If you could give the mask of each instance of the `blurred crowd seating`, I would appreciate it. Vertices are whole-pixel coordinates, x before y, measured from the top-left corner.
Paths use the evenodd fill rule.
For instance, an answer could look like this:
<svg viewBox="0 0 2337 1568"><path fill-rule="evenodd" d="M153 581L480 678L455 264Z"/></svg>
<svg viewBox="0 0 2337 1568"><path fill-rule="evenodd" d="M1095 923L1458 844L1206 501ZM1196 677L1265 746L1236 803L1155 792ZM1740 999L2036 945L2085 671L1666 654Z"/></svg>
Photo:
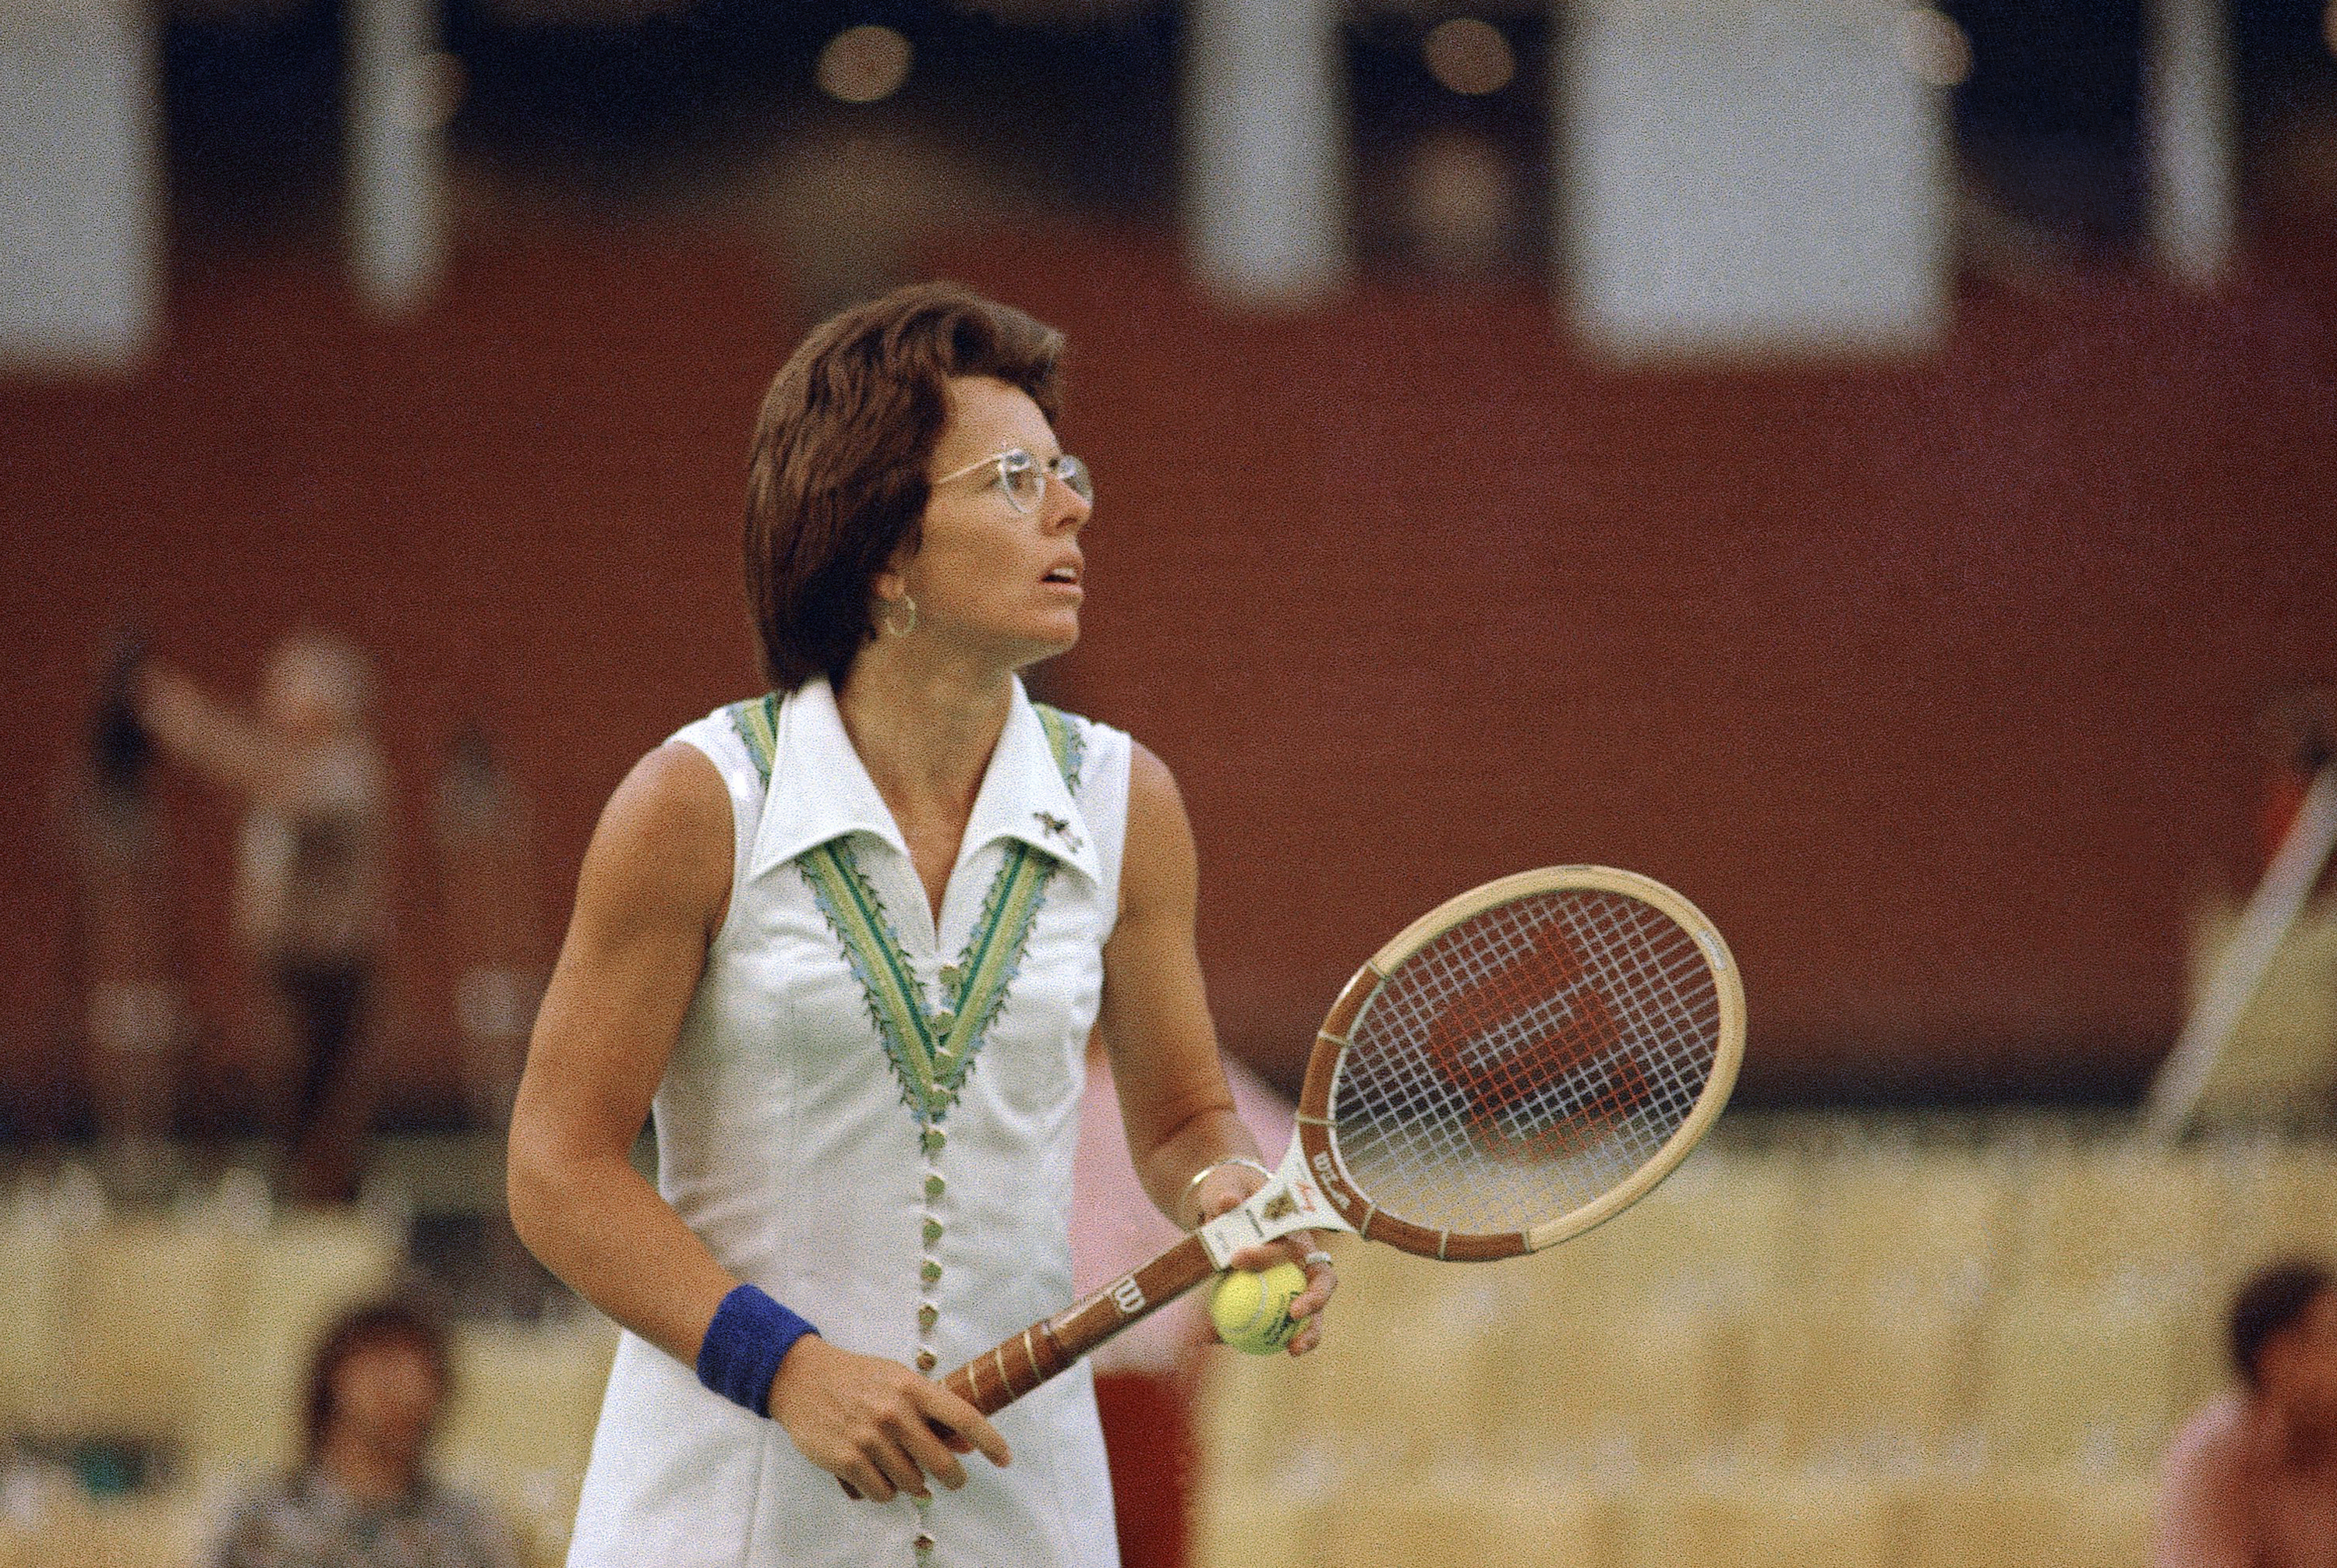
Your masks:
<svg viewBox="0 0 2337 1568"><path fill-rule="evenodd" d="M1873 1568L2039 1563L2134 1568L2145 1563L2154 1460L2185 1414L2225 1381L2222 1317L2231 1288L2264 1259L2337 1244L2337 1149L2319 1143L2231 1141L2152 1152L2107 1130L2029 1119L1950 1135L1912 1123L1879 1138L1842 1121L1774 1125L1761 1139L1703 1150L1648 1199L1599 1231L1536 1257L1482 1267L1436 1264L1364 1243L1345 1243L1333 1340L1305 1361L1216 1357L1206 1392L1198 1568L1308 1568L1521 1561L1583 1568L1651 1568L1681 1563Z"/></svg>
<svg viewBox="0 0 2337 1568"><path fill-rule="evenodd" d="M397 1283L406 1270L409 1241L402 1219L358 1206L275 1209L255 1176L241 1187L232 1176L215 1197L168 1210L109 1213L92 1189L27 1182L0 1215L0 1568L181 1568L195 1563L243 1485L293 1465L300 1456L307 1365L318 1338L338 1312ZM612 1326L586 1311L537 1321L457 1321L453 1337L455 1389L438 1437L437 1473L500 1505L520 1533L533 1565L561 1561L615 1336Z"/></svg>
<svg viewBox="0 0 2337 1568"><path fill-rule="evenodd" d="M1599 1568L1697 1563L1865 1568L2035 1563L2140 1568L2156 1457L2182 1416L2223 1382L2222 1312L2232 1285L2272 1255L2337 1251L2337 1144L2297 1138L2222 1138L2159 1152L2128 1143L2122 1126L2029 1114L1967 1122L1740 1115L1651 1197L1602 1229L1537 1257L1489 1266L1439 1265L1349 1240L1338 1246L1344 1282L1331 1342L1305 1360L1210 1357L1194 1568L1522 1562ZM0 1568L175 1568L193 1563L240 1485L296 1457L306 1357L330 1316L397 1279L409 1252L404 1221L373 1208L282 1209L231 1179L199 1203L112 1213L93 1193L27 1180L0 1207ZM611 1325L586 1311L456 1325L457 1389L439 1441L440 1473L503 1506L542 1565L560 1561L614 1338Z"/></svg>

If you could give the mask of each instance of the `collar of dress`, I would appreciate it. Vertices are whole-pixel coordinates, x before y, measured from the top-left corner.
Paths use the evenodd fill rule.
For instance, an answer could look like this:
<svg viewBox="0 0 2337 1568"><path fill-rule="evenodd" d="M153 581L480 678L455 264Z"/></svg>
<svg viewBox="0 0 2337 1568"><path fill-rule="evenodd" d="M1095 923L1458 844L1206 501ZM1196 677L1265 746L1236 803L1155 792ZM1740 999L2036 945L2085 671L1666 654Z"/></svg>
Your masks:
<svg viewBox="0 0 2337 1568"><path fill-rule="evenodd" d="M767 776L767 794L748 868L748 878L760 878L817 845L855 833L871 834L907 858L906 842L848 737L828 681L820 676L783 698L776 695L741 706L748 724L768 735L757 757ZM1077 745L1076 726L1031 700L1018 678L1013 681L1009 716L984 774L959 852L958 865L999 838L1018 840L1100 883L1101 866L1070 782L1078 773L1059 764L1051 720L1060 721ZM757 750L757 736L747 735L750 750Z"/></svg>
<svg viewBox="0 0 2337 1568"><path fill-rule="evenodd" d="M766 805L748 875L790 861L797 865L842 948L908 1105L931 1147L1004 1002L1049 884L1060 864L1100 881L1098 863L1075 798L1084 750L1078 726L1058 711L1032 703L1016 681L1012 707L979 793L958 862L999 838L1009 842L963 954L941 969L942 1005L933 1008L881 900L861 868L852 841L865 832L907 853L895 823L851 745L824 678L781 701L775 694L727 710L766 783ZM1016 814L1035 795L1042 803Z"/></svg>

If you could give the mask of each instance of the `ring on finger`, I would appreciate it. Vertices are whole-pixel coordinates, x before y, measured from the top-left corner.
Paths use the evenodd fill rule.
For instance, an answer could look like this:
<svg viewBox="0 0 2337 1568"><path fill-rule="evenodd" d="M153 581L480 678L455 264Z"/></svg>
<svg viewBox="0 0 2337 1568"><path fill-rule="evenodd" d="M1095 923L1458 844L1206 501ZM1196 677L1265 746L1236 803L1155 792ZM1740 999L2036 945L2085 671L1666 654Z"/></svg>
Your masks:
<svg viewBox="0 0 2337 1568"><path fill-rule="evenodd" d="M1328 1252L1318 1249L1305 1254L1303 1260L1303 1266L1310 1272L1317 1267L1331 1267L1334 1261Z"/></svg>

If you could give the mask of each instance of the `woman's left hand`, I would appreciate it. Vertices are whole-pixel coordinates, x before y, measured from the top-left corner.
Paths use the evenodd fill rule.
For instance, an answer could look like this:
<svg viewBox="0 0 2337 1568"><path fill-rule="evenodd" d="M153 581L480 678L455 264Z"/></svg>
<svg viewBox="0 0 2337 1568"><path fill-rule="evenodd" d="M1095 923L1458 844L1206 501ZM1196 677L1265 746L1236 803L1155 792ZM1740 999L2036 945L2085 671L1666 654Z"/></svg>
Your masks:
<svg viewBox="0 0 2337 1568"><path fill-rule="evenodd" d="M1262 1271L1286 1261L1298 1264L1307 1274L1308 1285L1291 1303L1290 1315L1304 1325L1289 1342L1286 1351L1296 1357L1315 1349L1324 1336L1322 1315L1337 1286L1336 1271L1315 1232L1303 1230L1273 1242L1246 1248L1233 1255L1229 1262L1234 1269ZM1199 1194L1198 1209L1203 1223L1236 1207L1266 1182L1244 1167L1232 1167L1210 1178ZM1248 1184L1245 1191L1237 1183L1245 1176Z"/></svg>

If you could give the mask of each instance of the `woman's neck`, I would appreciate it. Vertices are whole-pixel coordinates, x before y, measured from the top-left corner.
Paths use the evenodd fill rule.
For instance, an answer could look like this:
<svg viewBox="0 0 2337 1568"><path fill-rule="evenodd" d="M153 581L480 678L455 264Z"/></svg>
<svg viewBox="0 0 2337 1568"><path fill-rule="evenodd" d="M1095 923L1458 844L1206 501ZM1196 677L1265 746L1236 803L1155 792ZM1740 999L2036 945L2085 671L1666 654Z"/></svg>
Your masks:
<svg viewBox="0 0 2337 1568"><path fill-rule="evenodd" d="M845 727L876 787L897 814L924 815L935 810L968 813L1012 706L1012 675L994 667L977 667L919 658L881 643L870 646L853 665L836 697Z"/></svg>

